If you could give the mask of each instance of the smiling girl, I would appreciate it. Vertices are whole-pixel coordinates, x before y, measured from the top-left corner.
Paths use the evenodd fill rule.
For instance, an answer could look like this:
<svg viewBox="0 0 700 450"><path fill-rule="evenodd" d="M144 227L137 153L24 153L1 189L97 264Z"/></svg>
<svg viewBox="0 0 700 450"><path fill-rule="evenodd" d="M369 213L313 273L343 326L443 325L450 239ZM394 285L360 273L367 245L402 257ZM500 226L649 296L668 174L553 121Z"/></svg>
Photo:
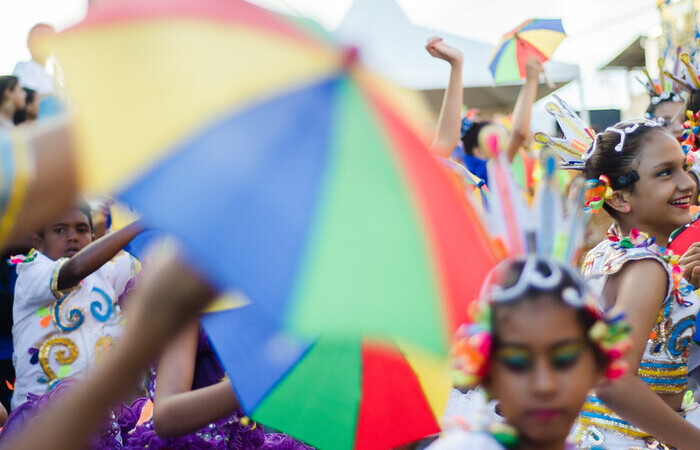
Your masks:
<svg viewBox="0 0 700 450"><path fill-rule="evenodd" d="M600 301L599 307L610 314L624 313L632 328L631 347L625 359L631 370L615 382L597 388L583 407L576 436L581 449L602 445L606 448L697 448L700 437L700 430L692 424L697 422L697 405L687 393L688 358L699 305L689 281L697 286L697 256L687 255L680 259L659 244L666 245L672 232L692 220L689 207L695 186L687 171L691 163L674 137L665 132L658 122L641 119L620 123L595 136L562 100L555 96L555 101L546 106L556 117L566 136L561 140L539 135L535 138L554 147L564 158L569 167L580 168L588 181L585 206L593 213L603 209L615 220L606 238L588 253L584 259L583 272Z"/></svg>

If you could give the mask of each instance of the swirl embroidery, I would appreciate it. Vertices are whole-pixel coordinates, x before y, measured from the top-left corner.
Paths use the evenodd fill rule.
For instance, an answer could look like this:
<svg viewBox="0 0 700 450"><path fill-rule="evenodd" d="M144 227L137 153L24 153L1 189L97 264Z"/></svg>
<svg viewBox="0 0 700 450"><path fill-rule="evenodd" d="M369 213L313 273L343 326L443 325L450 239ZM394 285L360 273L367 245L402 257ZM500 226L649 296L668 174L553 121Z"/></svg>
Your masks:
<svg viewBox="0 0 700 450"><path fill-rule="evenodd" d="M113 301L105 291L97 287L93 287L92 292L97 292L103 301L96 300L91 303L90 309L92 314L98 321L103 322L107 321L111 316L114 310ZM103 308L105 311L103 312Z"/></svg>
<svg viewBox="0 0 700 450"><path fill-rule="evenodd" d="M67 300L72 297L72 295L77 291L71 291L70 293L66 294L54 303L52 310L52 317L54 325L62 332L67 332L74 331L82 325L84 321L84 311L80 308L75 308L69 309L66 315L63 314L63 310ZM64 323L64 316L66 320Z"/></svg>
<svg viewBox="0 0 700 450"><path fill-rule="evenodd" d="M105 357L109 351L111 345L114 339L110 336L102 336L96 341L95 346L95 358L96 366L100 366Z"/></svg>
<svg viewBox="0 0 700 450"><path fill-rule="evenodd" d="M50 360L52 351L56 349L54 354L56 362L64 368L76 361L79 355L79 351L77 346L74 341L66 337L60 336L56 336L47 338L40 346L38 353L38 361L45 375L38 378L37 381L41 383L48 384L50 389L60 378L68 374L59 369L58 375L51 369Z"/></svg>

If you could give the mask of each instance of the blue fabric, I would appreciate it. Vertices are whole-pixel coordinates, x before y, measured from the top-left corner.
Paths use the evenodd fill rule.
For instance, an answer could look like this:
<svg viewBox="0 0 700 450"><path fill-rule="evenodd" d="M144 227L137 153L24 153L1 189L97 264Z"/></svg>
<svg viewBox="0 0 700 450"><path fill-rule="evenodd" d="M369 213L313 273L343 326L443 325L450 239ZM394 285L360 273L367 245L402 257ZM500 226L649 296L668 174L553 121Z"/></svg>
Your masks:
<svg viewBox="0 0 700 450"><path fill-rule="evenodd" d="M52 95L42 98L39 103L38 120L42 120L56 116L64 112L65 110L65 106L61 100L57 97Z"/></svg>
<svg viewBox="0 0 700 450"><path fill-rule="evenodd" d="M465 167L473 174L483 180L488 185L487 165L488 159L482 159L465 153L463 157Z"/></svg>
<svg viewBox="0 0 700 450"><path fill-rule="evenodd" d="M565 33L562 23L560 19L535 19L530 23L521 28L519 32L523 32L533 30L537 30L541 29L554 31L558 32Z"/></svg>
<svg viewBox="0 0 700 450"><path fill-rule="evenodd" d="M665 363L658 363L644 362L640 362L639 367L647 369L648 368L658 368L671 370L680 368L687 365L684 363L671 364Z"/></svg>
<svg viewBox="0 0 700 450"><path fill-rule="evenodd" d="M273 316L264 311L255 302L243 307L228 311L206 314L200 319L235 389L241 405L246 413L251 414L265 396L307 352L312 344L312 340L302 341L282 332Z"/></svg>
<svg viewBox="0 0 700 450"><path fill-rule="evenodd" d="M335 100L339 79L333 78L271 99L237 112L208 127L177 148L151 170L116 197L133 208L152 226L166 230L178 238L194 267L199 268L222 292L237 287L274 317L284 317L315 214L318 195L325 176L330 147Z"/></svg>
<svg viewBox="0 0 700 450"><path fill-rule="evenodd" d="M165 235L161 231L149 229L140 233L128 244L123 249L140 261L142 261L150 245L156 240Z"/></svg>
<svg viewBox="0 0 700 450"><path fill-rule="evenodd" d="M13 347L12 340L11 336L0 336L0 360L8 359L12 359Z"/></svg>

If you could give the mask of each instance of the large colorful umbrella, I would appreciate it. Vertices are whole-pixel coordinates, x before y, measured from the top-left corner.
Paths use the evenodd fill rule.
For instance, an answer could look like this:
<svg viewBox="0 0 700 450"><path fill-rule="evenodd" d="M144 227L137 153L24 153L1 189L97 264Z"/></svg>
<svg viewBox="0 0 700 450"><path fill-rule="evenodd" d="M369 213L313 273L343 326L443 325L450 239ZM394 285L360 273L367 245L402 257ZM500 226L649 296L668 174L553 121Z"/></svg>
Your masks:
<svg viewBox="0 0 700 450"><path fill-rule="evenodd" d="M326 333L313 342L299 340L278 329L273 321L254 302L237 310L234 321L220 314L205 314L202 321L224 364L242 406L249 416L265 425L289 434L319 448L352 449L385 449L412 442L439 431L437 418L443 414L450 385L446 364L410 347L375 343L357 338L334 338ZM236 339L231 339L231 328L238 329Z"/></svg>
<svg viewBox="0 0 700 450"><path fill-rule="evenodd" d="M515 82L524 79L526 62L531 56L535 56L541 63L548 60L561 42L566 36L560 19L530 19L504 35L497 47L492 58L489 68L496 83Z"/></svg>
<svg viewBox="0 0 700 450"><path fill-rule="evenodd" d="M54 45L72 104L84 186L113 192L152 224L178 236L191 260L222 290L238 287L269 316L277 318L285 328L307 333L389 336L415 343L444 356L452 333L465 318L468 303L477 296L482 279L493 264L493 257L479 236L466 204L397 106L396 91L370 74L355 61L356 52L333 47L316 29L280 17L241 0L106 0L92 4L85 21L60 34ZM221 311L229 319L237 311Z"/></svg>

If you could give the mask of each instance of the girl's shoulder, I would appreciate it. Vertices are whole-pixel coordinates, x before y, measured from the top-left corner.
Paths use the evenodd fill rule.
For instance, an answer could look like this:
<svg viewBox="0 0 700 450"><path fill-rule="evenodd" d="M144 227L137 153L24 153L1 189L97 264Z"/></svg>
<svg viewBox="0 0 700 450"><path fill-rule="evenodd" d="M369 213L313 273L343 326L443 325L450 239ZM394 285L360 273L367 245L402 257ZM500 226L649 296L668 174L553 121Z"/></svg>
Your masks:
<svg viewBox="0 0 700 450"><path fill-rule="evenodd" d="M584 276L588 278L615 274L620 271L627 262L644 259L653 259L659 261L670 275L673 271L673 266L677 264L677 257L665 248L655 244L654 240L644 233L634 230L627 236L621 237L616 227L611 227L606 238L589 251L584 258L582 271Z"/></svg>

